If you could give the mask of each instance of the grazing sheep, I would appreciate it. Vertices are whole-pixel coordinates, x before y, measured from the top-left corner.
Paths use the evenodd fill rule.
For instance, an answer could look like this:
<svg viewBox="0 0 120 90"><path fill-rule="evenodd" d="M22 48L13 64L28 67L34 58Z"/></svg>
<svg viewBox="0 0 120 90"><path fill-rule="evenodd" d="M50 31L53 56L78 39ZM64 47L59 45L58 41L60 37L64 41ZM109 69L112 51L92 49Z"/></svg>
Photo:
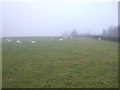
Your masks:
<svg viewBox="0 0 120 90"><path fill-rule="evenodd" d="M5 39L9 42L11 42L11 40L9 39Z"/></svg>
<svg viewBox="0 0 120 90"><path fill-rule="evenodd" d="M11 40L8 40L8 42L11 42Z"/></svg>
<svg viewBox="0 0 120 90"><path fill-rule="evenodd" d="M101 40L101 38L97 38L100 40Z"/></svg>
<svg viewBox="0 0 120 90"><path fill-rule="evenodd" d="M31 41L32 44L33 42L33 44L37 42L35 41Z"/></svg>
<svg viewBox="0 0 120 90"><path fill-rule="evenodd" d="M17 43L21 43L21 41L17 40Z"/></svg>
<svg viewBox="0 0 120 90"><path fill-rule="evenodd" d="M62 41L62 38L58 39L61 41Z"/></svg>

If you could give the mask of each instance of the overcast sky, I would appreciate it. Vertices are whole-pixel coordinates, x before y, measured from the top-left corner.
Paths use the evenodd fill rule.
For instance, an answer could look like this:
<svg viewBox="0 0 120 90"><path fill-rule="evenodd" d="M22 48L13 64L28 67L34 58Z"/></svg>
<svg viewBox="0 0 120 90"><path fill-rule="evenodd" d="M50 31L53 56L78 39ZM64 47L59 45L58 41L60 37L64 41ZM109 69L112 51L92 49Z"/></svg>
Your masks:
<svg viewBox="0 0 120 90"><path fill-rule="evenodd" d="M89 32L94 33L101 33L103 28L107 28L111 25L117 26L118 24L118 9L117 2L71 2L67 1L69 2L50 2L26 3L4 3L2 6L2 25L3 33L2 31L3 37L7 37L24 36L60 36L62 33L67 32L69 33L70 32L75 28L79 33Z"/></svg>

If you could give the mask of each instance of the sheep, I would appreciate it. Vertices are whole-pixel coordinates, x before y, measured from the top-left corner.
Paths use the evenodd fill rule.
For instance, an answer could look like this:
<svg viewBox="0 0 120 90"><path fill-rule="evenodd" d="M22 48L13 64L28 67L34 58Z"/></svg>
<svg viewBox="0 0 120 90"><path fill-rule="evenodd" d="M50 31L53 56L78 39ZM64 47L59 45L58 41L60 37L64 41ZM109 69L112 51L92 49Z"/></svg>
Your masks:
<svg viewBox="0 0 120 90"><path fill-rule="evenodd" d="M11 40L8 40L8 42L11 42Z"/></svg>
<svg viewBox="0 0 120 90"><path fill-rule="evenodd" d="M101 38L97 38L100 40L101 40Z"/></svg>
<svg viewBox="0 0 120 90"><path fill-rule="evenodd" d="M33 44L37 42L35 41L31 41L32 44L33 42Z"/></svg>
<svg viewBox="0 0 120 90"><path fill-rule="evenodd" d="M11 40L9 39L5 39L9 42L11 42Z"/></svg>
<svg viewBox="0 0 120 90"><path fill-rule="evenodd" d="M61 41L62 41L62 38L58 39Z"/></svg>
<svg viewBox="0 0 120 90"><path fill-rule="evenodd" d="M21 43L21 41L17 40L17 43Z"/></svg>

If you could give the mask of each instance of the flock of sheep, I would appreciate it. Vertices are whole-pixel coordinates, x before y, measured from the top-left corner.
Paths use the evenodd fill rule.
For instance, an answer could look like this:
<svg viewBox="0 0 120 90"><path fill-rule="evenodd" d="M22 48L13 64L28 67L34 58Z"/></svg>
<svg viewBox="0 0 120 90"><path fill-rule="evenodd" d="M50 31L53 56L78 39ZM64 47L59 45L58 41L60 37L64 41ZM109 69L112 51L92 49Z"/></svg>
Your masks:
<svg viewBox="0 0 120 90"><path fill-rule="evenodd" d="M21 41L19 40L15 41L18 43L21 43ZM11 42L11 40L9 39L5 39L9 42ZM37 42L35 41L31 41L32 44L33 42L33 44Z"/></svg>
<svg viewBox="0 0 120 90"><path fill-rule="evenodd" d="M35 44L37 42L35 41L31 41L32 44ZM15 41L18 43L21 43L21 41L19 40ZM62 41L63 39L64 38L59 38L59 41ZM5 39L9 42L11 42L11 40L9 39ZM98 40L101 40L101 38L98 38ZM81 37L84 38L86 37ZM72 38L71 36L70 38Z"/></svg>

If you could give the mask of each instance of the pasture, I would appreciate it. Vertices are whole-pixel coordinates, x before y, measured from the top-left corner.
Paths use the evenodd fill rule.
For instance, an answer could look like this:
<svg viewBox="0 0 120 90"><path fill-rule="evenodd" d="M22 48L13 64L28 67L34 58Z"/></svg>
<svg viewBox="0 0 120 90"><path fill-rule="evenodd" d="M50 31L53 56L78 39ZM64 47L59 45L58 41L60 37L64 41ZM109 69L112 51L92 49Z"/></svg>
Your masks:
<svg viewBox="0 0 120 90"><path fill-rule="evenodd" d="M2 87L5 88L117 88L118 86L118 43L114 42L100 40L96 40L87 38L78 38L64 39L61 41L59 41L59 38L11 38L11 42L7 42L4 38L2 44L2 63L3 67L2 76L3 81L2 82ZM20 44L15 42L17 41L14 40L19 40L23 43ZM32 44L30 40L34 40L37 42L34 44Z"/></svg>

